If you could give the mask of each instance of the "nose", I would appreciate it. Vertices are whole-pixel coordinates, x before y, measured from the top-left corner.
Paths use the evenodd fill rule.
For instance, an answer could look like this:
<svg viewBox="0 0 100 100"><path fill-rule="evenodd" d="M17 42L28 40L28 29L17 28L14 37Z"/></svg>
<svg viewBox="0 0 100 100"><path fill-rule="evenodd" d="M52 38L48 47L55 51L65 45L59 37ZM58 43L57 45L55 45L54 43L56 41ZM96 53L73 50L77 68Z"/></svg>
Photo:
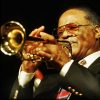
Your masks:
<svg viewBox="0 0 100 100"><path fill-rule="evenodd" d="M70 37L74 35L67 31L64 31L60 37L58 38L63 39L68 39L66 38Z"/></svg>

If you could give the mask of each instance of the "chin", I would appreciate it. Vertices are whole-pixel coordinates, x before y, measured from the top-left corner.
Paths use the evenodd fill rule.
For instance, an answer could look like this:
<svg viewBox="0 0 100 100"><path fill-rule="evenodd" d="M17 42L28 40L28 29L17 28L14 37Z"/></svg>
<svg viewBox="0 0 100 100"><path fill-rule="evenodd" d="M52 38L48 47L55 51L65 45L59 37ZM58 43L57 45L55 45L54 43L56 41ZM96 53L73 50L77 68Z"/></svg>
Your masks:
<svg viewBox="0 0 100 100"><path fill-rule="evenodd" d="M79 52L80 51L76 48L73 49L72 47L72 55L77 55Z"/></svg>

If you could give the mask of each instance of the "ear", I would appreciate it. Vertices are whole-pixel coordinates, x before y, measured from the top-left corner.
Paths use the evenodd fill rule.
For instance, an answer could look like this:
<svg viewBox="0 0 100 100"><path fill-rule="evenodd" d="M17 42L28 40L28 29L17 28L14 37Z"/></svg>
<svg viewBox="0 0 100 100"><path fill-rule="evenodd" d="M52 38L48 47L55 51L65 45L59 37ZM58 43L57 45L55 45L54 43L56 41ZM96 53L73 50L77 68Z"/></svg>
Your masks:
<svg viewBox="0 0 100 100"><path fill-rule="evenodd" d="M96 26L95 28L96 34L95 33L95 38L98 39L100 38L100 26Z"/></svg>

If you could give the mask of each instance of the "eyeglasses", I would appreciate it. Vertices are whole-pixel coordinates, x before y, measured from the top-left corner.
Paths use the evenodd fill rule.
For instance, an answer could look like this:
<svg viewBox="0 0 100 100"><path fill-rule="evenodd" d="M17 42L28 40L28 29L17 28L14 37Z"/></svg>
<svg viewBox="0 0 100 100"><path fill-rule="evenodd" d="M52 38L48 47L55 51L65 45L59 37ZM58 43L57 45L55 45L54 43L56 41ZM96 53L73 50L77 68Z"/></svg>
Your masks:
<svg viewBox="0 0 100 100"><path fill-rule="evenodd" d="M64 31L73 32L78 31L80 27L85 26L93 26L89 24L83 25L78 25L74 23L69 23L71 24L67 24L62 26L55 29L53 30L56 31L57 35L56 33L57 36L55 37L59 36L57 37L61 36L61 35Z"/></svg>

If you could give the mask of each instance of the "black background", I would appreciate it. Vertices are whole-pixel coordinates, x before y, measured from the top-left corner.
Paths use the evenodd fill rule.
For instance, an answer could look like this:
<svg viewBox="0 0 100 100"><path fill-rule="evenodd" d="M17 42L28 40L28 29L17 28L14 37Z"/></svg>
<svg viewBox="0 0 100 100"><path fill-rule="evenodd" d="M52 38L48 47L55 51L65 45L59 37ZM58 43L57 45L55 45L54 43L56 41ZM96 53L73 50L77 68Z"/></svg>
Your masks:
<svg viewBox="0 0 100 100"><path fill-rule="evenodd" d="M0 7L0 26L6 22L9 21L14 20L19 22L25 27L27 34L28 35L33 29L38 27L42 25L45 25L46 27L45 31L51 33L52 33L52 29L57 26L57 20L59 16L62 12L65 7L76 5L83 5L88 6L92 9L99 15L100 15L99 4L99 0L1 0ZM5 56L0 50L0 98L5 98L7 99L9 95L11 87L14 81L17 76L20 64L21 64L21 62L17 57L13 56L9 57L10 56Z"/></svg>

